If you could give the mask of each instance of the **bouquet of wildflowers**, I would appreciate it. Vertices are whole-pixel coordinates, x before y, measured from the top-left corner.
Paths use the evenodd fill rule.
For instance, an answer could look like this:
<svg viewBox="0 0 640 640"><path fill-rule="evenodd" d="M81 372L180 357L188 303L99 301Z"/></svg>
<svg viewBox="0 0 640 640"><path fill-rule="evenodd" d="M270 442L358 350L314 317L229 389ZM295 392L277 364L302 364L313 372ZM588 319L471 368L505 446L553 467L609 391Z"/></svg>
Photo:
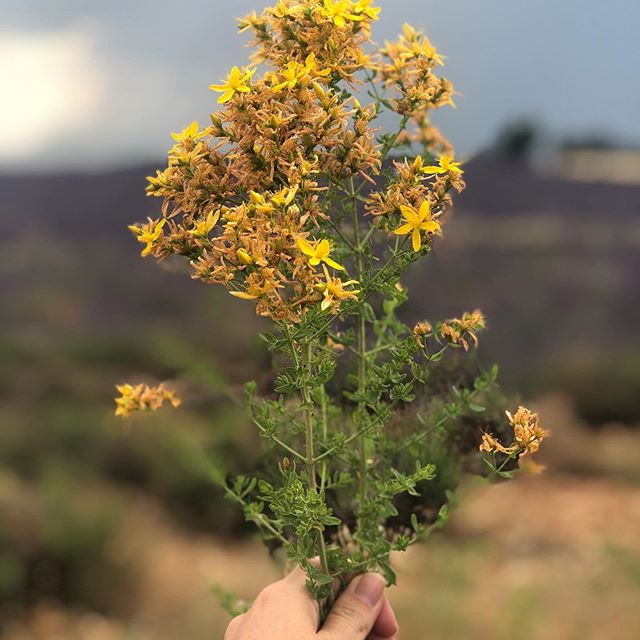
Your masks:
<svg viewBox="0 0 640 640"><path fill-rule="evenodd" d="M162 199L162 216L131 228L147 255L161 260L175 253L187 259L194 279L223 287L272 322L272 330L263 336L273 355L274 377L271 392L261 396L252 382L245 390L254 424L266 443L264 470L260 474L233 476L219 468L214 477L267 541L282 548L288 559L306 569L309 589L324 607L334 598L332 583L354 573L380 570L391 584L395 577L389 561L391 552L404 550L445 520L451 492L433 459L446 455L474 461L466 466L493 476L511 476L520 458L536 451L545 434L535 414L522 407L502 421L493 419L492 434L477 419L491 402L497 368L463 380L445 361L474 348L486 321L478 310L439 323L422 319L408 327L396 315L410 295L400 279L408 267L429 254L433 240L442 233L453 194L464 190L463 171L450 144L430 120L435 110L453 103L454 87L438 73L444 60L424 34L406 24L399 39L376 49L370 31L380 12L369 0L279 0L275 6L240 20L240 31L252 33L253 57L249 66L233 68L222 82L211 86L220 106L205 127L194 122L175 135L167 167L149 179L148 194ZM117 401L119 415L178 401L169 389L124 385ZM397 127L392 134L378 131L375 120L384 112L394 116ZM430 484L440 482L438 495L427 501Z"/></svg>

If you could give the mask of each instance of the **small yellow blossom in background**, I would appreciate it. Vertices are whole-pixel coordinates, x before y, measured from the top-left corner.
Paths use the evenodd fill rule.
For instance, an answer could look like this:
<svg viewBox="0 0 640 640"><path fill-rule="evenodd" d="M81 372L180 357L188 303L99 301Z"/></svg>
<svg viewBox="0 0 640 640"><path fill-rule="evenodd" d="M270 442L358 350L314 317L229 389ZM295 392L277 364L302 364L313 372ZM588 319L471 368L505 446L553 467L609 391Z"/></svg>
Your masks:
<svg viewBox="0 0 640 640"><path fill-rule="evenodd" d="M218 103L224 104L230 101L236 93L248 93L250 90L249 82L257 69L240 69L235 65L223 83L225 84L217 85L210 85L210 89L217 92L222 92L223 95L218 98Z"/></svg>
<svg viewBox="0 0 640 640"><path fill-rule="evenodd" d="M345 268L330 258L331 245L329 241L325 239L312 244L305 239L299 238L297 242L300 249L305 255L309 257L309 262L312 266L316 266L323 262L337 270L343 270Z"/></svg>
<svg viewBox="0 0 640 640"><path fill-rule="evenodd" d="M220 211L215 211L217 212L210 211L204 219L196 223L193 229L189 229L188 233L195 236L208 237L209 233L213 230L220 217Z"/></svg>
<svg viewBox="0 0 640 640"><path fill-rule="evenodd" d="M294 6L290 7L282 0L278 0L276 6L268 10L277 18L282 18L291 17L295 18L300 16L305 9L301 6Z"/></svg>
<svg viewBox="0 0 640 640"><path fill-rule="evenodd" d="M356 14L363 14L372 20L378 20L379 15L381 11L381 7L373 7L372 4L373 0L359 0L353 9Z"/></svg>
<svg viewBox="0 0 640 640"><path fill-rule="evenodd" d="M343 281L338 278L332 278L324 264L323 269L325 276L325 282L323 288L323 292L324 298L321 304L321 309L324 311L333 306L339 305L341 301L349 299L356 300L360 290L348 290L345 288L359 282L355 280Z"/></svg>
<svg viewBox="0 0 640 640"><path fill-rule="evenodd" d="M423 173L431 175L436 174L441 174L450 173L458 175L463 174L463 170L460 168L461 164L460 162L454 162L454 158L452 156L444 155L439 160L439 165L436 166L432 165L424 167L421 169Z"/></svg>
<svg viewBox="0 0 640 640"><path fill-rule="evenodd" d="M418 209L404 205L399 206L401 213L406 222L393 232L398 235L406 235L411 233L413 251L417 252L421 249L422 243L422 232L434 234L440 231L441 225L436 221L432 219L431 210L431 205L428 200L424 200Z"/></svg>
<svg viewBox="0 0 640 640"><path fill-rule="evenodd" d="M465 312L461 318L454 318L442 323L439 327L439 332L440 336L454 344L460 344L468 352L469 346L466 336L470 337L473 342L474 346L478 347L478 339L476 334L480 331L486 329L486 322L484 316L480 310L476 310L472 312Z"/></svg>
<svg viewBox="0 0 640 640"><path fill-rule="evenodd" d="M525 407L520 406L514 415L506 411L507 418L514 431L514 440L508 445L504 445L496 438L490 434L486 433L482 435L482 442L479 448L480 452L493 453L501 453L512 457L517 456L521 457L536 453L539 449L541 442L550 434L540 426L538 415ZM534 468L530 471L539 472L539 468Z"/></svg>
<svg viewBox="0 0 640 640"><path fill-rule="evenodd" d="M146 245L142 251L141 254L144 257L150 254L162 234L164 226L166 222L166 218L156 221L148 217L148 223L143 225L129 225L129 229L133 232L139 242Z"/></svg>
<svg viewBox="0 0 640 640"><path fill-rule="evenodd" d="M403 26L403 31L404 41L402 45L408 54L418 57L424 57L435 62L440 66L444 65L444 57L440 55L427 37L406 22Z"/></svg>
<svg viewBox="0 0 640 640"><path fill-rule="evenodd" d="M170 133L175 141L180 142L190 139L197 139L202 137L206 135L207 131L199 131L199 125L197 121L193 121L192 123L185 128L182 132L178 133Z"/></svg>
<svg viewBox="0 0 640 640"><path fill-rule="evenodd" d="M349 0L336 0L336 3L332 0L324 0L324 5L319 10L320 14L335 25L341 28L345 27L348 21L360 21L364 19L362 15L356 15L353 3Z"/></svg>
<svg viewBox="0 0 640 640"><path fill-rule="evenodd" d="M123 418L127 418L135 412L140 411L154 411L158 409L167 401L171 403L173 407L178 407L181 403L181 399L172 391L168 389L162 384L156 387L152 387L145 384L139 384L135 386L128 384L116 385L116 389L121 395L115 398L116 408L115 415Z"/></svg>

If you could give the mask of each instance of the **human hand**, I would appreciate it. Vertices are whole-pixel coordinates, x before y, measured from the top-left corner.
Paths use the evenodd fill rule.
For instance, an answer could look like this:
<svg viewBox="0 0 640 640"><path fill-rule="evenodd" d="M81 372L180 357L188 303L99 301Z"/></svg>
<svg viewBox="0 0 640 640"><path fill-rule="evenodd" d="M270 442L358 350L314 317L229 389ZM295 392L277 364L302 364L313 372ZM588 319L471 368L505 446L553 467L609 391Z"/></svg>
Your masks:
<svg viewBox="0 0 640 640"><path fill-rule="evenodd" d="M356 576L336 601L322 627L318 631L319 617L318 605L305 586L307 577L302 568L298 568L284 579L270 585L260 593L247 613L235 618L228 627L223 640L394 640L398 630L396 619L392 609L384 594L385 581L380 575L371 573Z"/></svg>

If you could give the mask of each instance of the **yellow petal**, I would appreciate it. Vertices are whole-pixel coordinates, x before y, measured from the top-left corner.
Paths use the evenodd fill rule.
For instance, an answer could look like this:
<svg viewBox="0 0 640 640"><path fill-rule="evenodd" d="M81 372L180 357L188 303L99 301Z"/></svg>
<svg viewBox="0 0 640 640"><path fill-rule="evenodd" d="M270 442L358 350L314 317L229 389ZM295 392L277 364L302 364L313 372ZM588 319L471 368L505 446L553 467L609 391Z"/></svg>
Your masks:
<svg viewBox="0 0 640 640"><path fill-rule="evenodd" d="M430 215L431 208L431 204L429 200L425 200L421 203L419 211L419 217L422 219L428 218Z"/></svg>
<svg viewBox="0 0 640 640"><path fill-rule="evenodd" d="M302 238L298 238L297 243L298 246L303 253L308 256L313 256L315 252L313 247L306 239Z"/></svg>
<svg viewBox="0 0 640 640"><path fill-rule="evenodd" d="M440 232L441 226L438 222L432 221L427 221L422 224L420 228L424 231L428 233L435 233Z"/></svg>
<svg viewBox="0 0 640 640"><path fill-rule="evenodd" d="M328 256L331 250L331 246L329 241L323 238L317 246L315 251L318 256L322 258Z"/></svg>
<svg viewBox="0 0 640 640"><path fill-rule="evenodd" d="M253 300L257 299L257 296L249 294L245 292L237 291L231 291L229 292L232 296L245 300Z"/></svg>
<svg viewBox="0 0 640 640"><path fill-rule="evenodd" d="M417 252L420 250L421 246L421 236L420 231L418 228L414 228L412 235L412 246L414 251Z"/></svg>
<svg viewBox="0 0 640 640"><path fill-rule="evenodd" d="M321 304L321 310L325 311L326 310L331 306L332 302L331 298L325 297Z"/></svg>
<svg viewBox="0 0 640 640"><path fill-rule="evenodd" d="M324 257L324 262L333 268L337 270L345 271L344 270L346 269L344 267L328 257Z"/></svg>
<svg viewBox="0 0 640 640"><path fill-rule="evenodd" d="M404 205L400 205L400 210L404 218L409 222L416 224L420 221L419 220L416 210L411 207Z"/></svg>
<svg viewBox="0 0 640 640"><path fill-rule="evenodd" d="M415 227L415 225L408 223L407 223L396 229L394 232L397 235L405 235L411 232Z"/></svg>

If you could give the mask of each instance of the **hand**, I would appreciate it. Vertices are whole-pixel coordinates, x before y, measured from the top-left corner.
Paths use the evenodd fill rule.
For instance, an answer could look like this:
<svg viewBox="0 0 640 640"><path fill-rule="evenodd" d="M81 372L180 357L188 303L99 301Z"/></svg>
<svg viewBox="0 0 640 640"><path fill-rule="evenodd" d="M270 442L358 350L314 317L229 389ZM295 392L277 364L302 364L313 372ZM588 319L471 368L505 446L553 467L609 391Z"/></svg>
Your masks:
<svg viewBox="0 0 640 640"><path fill-rule="evenodd" d="M371 573L360 575L354 578L334 604L322 628L318 631L319 617L318 605L305 587L306 575L302 569L298 568L285 578L267 587L258 596L249 611L233 620L226 631L224 640L394 640L398 629L394 613L384 594L385 581L380 575Z"/></svg>

